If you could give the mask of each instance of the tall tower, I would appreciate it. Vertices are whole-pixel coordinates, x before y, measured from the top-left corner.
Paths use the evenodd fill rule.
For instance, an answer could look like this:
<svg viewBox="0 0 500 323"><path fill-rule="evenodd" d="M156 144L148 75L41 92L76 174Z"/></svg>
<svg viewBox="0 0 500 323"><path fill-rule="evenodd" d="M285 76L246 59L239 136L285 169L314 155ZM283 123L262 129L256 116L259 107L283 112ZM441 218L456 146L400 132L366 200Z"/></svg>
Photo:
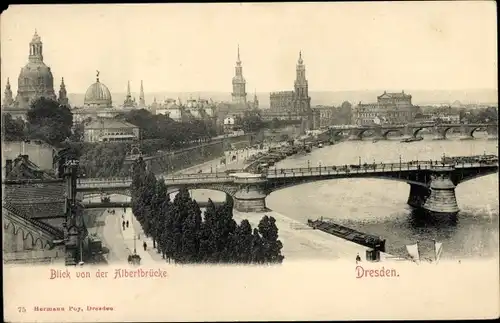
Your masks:
<svg viewBox="0 0 500 323"><path fill-rule="evenodd" d="M257 110L258 108L259 110L259 102L256 92L256 90L254 90L254 98L253 103L254 107L253 108Z"/></svg>
<svg viewBox="0 0 500 323"><path fill-rule="evenodd" d="M247 103L246 96L246 92L245 88L246 86L246 82L243 76L241 63L240 56L239 46L238 44L237 57L235 71L235 75L232 80L233 91L232 94L232 100L234 103L245 104Z"/></svg>
<svg viewBox="0 0 500 323"><path fill-rule="evenodd" d="M140 92L139 101L139 105L141 108L145 107L145 99L143 86L143 82L141 79Z"/></svg>
<svg viewBox="0 0 500 323"><path fill-rule="evenodd" d="M68 102L66 87L65 88L64 78L62 78L59 92L59 96L58 100L59 104L68 106L69 100Z"/></svg>
<svg viewBox="0 0 500 323"><path fill-rule="evenodd" d="M310 106L310 98L308 94L308 82L306 78L305 72L305 66L303 63L302 55L300 50L298 62L296 68L296 79L294 83L294 109L298 114L302 115L302 124L301 128L305 130L311 129L313 122L313 115Z"/></svg>
<svg viewBox="0 0 500 323"><path fill-rule="evenodd" d="M127 86L127 92L125 100L123 106L126 107L134 107L135 105L135 103L132 98L130 88L130 81L128 81Z"/></svg>
<svg viewBox="0 0 500 323"><path fill-rule="evenodd" d="M9 78L7 78L7 82L4 94L3 105L5 107L11 107L14 103L12 92L10 84Z"/></svg>

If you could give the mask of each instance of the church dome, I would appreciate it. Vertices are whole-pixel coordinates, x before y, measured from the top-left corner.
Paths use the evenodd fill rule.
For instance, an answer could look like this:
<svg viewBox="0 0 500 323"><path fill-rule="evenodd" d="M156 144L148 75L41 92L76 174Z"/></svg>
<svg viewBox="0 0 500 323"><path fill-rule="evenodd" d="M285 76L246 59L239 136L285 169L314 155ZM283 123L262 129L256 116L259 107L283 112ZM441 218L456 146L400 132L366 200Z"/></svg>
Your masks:
<svg viewBox="0 0 500 323"><path fill-rule="evenodd" d="M89 87L86 92L84 100L84 105L87 106L101 108L111 107L112 103L112 99L111 94L107 86L100 82L98 77L96 82Z"/></svg>
<svg viewBox="0 0 500 323"><path fill-rule="evenodd" d="M51 94L54 94L53 85L53 75L50 68L44 62L40 61L36 61L34 62L30 62L23 67L20 72L18 79L18 86L21 91L39 91L40 93L51 92Z"/></svg>
<svg viewBox="0 0 500 323"><path fill-rule="evenodd" d="M32 100L40 97L44 97L55 100L56 98L53 85L53 75L49 67L43 62L43 44L36 31L29 45L29 58L28 62L21 70L18 79L18 93L16 100L20 107L25 108L29 105Z"/></svg>

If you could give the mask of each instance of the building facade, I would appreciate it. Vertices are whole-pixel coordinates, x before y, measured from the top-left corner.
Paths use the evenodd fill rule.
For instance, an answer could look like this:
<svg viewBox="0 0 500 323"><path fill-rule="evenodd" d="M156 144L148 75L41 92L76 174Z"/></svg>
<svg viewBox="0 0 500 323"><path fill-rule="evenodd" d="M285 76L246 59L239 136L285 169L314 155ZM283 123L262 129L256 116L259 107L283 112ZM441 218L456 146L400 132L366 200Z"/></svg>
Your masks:
<svg viewBox="0 0 500 323"><path fill-rule="evenodd" d="M335 124L336 108L333 106L320 106L313 107L313 111L318 114L319 114L317 118L319 119L319 128L320 128Z"/></svg>
<svg viewBox="0 0 500 323"><path fill-rule="evenodd" d="M115 119L107 118L97 118L99 119L93 120L84 126L84 142L107 142L130 141L140 140L140 129L136 126L127 122Z"/></svg>
<svg viewBox="0 0 500 323"><path fill-rule="evenodd" d="M385 91L383 94L377 97L377 103L372 103L364 104L360 102L356 107L354 114L355 123L359 125L365 125L376 124L375 120L382 124L404 124L413 122L415 118L418 108L412 104L412 96L403 92L399 93L389 93Z"/></svg>
<svg viewBox="0 0 500 323"><path fill-rule="evenodd" d="M26 120L27 112L32 102L37 99L43 97L49 99L58 100L54 90L54 80L50 67L45 64L43 57L43 44L39 35L35 31L34 35L29 45L29 51L28 62L21 70L18 79L17 95L14 99L10 83L8 78L4 94L4 98L2 104L2 112L11 114L13 118L19 118ZM62 104L69 104L66 94L66 88L63 79L61 85L59 102Z"/></svg>
<svg viewBox="0 0 500 323"><path fill-rule="evenodd" d="M306 70L300 51L298 61L296 67L296 78L294 84L294 91L283 91L270 93L270 113L282 115L279 119L289 119L299 117L303 120L305 129L312 129L319 124L318 121L313 119L319 114L317 112L313 112L310 105L311 99L308 92L308 81L306 77Z"/></svg>

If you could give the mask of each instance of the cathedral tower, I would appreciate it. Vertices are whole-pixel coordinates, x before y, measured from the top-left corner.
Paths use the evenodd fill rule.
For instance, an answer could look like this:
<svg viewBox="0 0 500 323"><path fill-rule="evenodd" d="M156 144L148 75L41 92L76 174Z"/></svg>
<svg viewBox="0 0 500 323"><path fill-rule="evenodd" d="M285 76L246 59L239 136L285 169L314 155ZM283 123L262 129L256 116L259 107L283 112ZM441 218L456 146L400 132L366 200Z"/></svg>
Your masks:
<svg viewBox="0 0 500 323"><path fill-rule="evenodd" d="M123 104L124 107L134 107L135 105L135 103L133 99L132 99L130 87L130 81L128 81L127 86L127 92L126 97Z"/></svg>
<svg viewBox="0 0 500 323"><path fill-rule="evenodd" d="M146 106L145 103L145 98L143 86L143 82L141 79L140 91L139 102L139 106L142 108Z"/></svg>
<svg viewBox="0 0 500 323"><path fill-rule="evenodd" d="M234 103L245 104L247 103L246 96L246 92L245 88L246 86L246 82L243 76L241 63L240 57L239 46L238 44L237 58L235 70L235 75L232 80L233 91L232 94L232 100Z"/></svg>
<svg viewBox="0 0 500 323"><path fill-rule="evenodd" d="M63 105L68 106L69 100L68 102L66 87L65 88L64 78L62 78L59 92L59 96L58 100L59 104Z"/></svg>
<svg viewBox="0 0 500 323"><path fill-rule="evenodd" d="M310 101L311 99L308 94L308 82L306 78L305 71L305 66L303 63L302 55L300 50L298 62L296 68L296 79L294 83L294 109L298 114L302 116L301 131L310 130L313 126L314 121L313 118L313 114L310 105Z"/></svg>
<svg viewBox="0 0 500 323"><path fill-rule="evenodd" d="M10 84L9 78L7 78L7 82L4 94L3 105L5 107L11 107L14 103L13 96Z"/></svg>

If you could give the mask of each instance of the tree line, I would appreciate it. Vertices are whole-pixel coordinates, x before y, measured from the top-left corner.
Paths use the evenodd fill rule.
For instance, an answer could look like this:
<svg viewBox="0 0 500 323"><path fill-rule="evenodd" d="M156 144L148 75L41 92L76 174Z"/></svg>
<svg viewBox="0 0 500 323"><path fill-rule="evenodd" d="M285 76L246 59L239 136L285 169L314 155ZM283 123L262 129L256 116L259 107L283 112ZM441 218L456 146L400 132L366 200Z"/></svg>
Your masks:
<svg viewBox="0 0 500 323"><path fill-rule="evenodd" d="M187 189L181 189L172 201L167 194L167 187L163 179L157 180L153 173L146 170L145 163L139 158L133 168L133 177L131 189L132 195L132 211L147 236L153 239L153 245L166 261L182 264L197 263L234 263L257 264L281 263L285 257L280 253L283 246L278 237L278 230L275 219L266 215L261 219L257 228L252 228L248 220L244 220L238 225L233 218L233 205L231 200L227 200L222 206L215 206L211 199L208 206L203 214L196 201L191 198Z"/></svg>

